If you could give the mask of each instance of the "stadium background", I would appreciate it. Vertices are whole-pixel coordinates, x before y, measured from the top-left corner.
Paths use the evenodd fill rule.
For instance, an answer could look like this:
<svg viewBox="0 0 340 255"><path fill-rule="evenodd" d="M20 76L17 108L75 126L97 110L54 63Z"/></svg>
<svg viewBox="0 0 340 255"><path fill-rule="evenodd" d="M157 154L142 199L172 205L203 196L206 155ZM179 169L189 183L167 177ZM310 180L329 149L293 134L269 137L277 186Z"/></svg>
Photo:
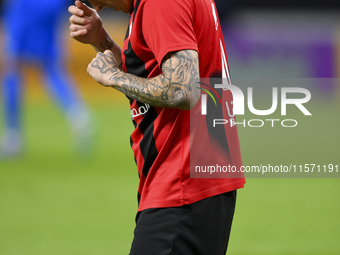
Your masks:
<svg viewBox="0 0 340 255"><path fill-rule="evenodd" d="M68 38L68 28L65 22L65 41L66 62L85 99L92 109L96 125L96 137L92 156L86 159L77 157L74 152L67 124L42 88L37 70L32 66L25 69L26 87L24 117L26 145L26 151L22 158L0 162L0 254L6 255L19 254L127 254L133 234L138 178L129 143L129 135L132 130L128 104L124 96L111 89L104 88L92 81L86 73L86 67L95 54L93 50ZM309 2L305 1L255 1L217 1L218 9L224 17L222 22L232 78L338 78L340 73L340 10L338 1ZM228 254L234 255L241 254L340 254L340 219L340 179L286 178L248 178L245 189L239 191L237 205ZM339 164L339 107L340 89L336 82L325 86L316 86L312 94L314 103L308 104L314 117L302 119L302 127L291 130L263 128L259 129L239 128L242 152L245 165L306 163ZM121 45L127 25L127 17L104 10L103 21L113 38ZM69 18L65 10L65 21Z"/></svg>

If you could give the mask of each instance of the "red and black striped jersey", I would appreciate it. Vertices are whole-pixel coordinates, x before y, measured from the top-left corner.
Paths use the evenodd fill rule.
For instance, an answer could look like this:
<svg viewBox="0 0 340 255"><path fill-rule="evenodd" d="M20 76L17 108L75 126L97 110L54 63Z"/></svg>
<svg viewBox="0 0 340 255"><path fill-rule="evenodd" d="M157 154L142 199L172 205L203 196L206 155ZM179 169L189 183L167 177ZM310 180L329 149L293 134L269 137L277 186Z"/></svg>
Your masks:
<svg viewBox="0 0 340 255"><path fill-rule="evenodd" d="M168 108L156 107L130 99L131 114L135 129L131 135L131 143L140 176L139 193L139 211L150 208L173 207L192 203L205 198L244 187L244 178L190 178L190 111ZM216 13L214 0L135 0L133 11L130 15L130 20L124 43L122 56L124 71L140 77L151 78L161 74L161 63L167 53L182 50L196 50L199 54L199 69L201 77L223 77L228 78L228 71L226 59L224 55L224 41L218 18ZM239 166L242 165L237 131L236 127L229 130L226 140L229 162Z"/></svg>

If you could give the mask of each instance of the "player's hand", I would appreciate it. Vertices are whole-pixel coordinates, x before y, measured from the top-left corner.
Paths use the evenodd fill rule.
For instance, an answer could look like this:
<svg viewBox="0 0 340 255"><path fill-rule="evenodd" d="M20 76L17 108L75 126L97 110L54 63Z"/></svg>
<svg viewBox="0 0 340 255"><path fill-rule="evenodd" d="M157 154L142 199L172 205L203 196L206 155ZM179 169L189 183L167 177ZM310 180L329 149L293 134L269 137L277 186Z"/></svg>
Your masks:
<svg viewBox="0 0 340 255"><path fill-rule="evenodd" d="M110 50L107 50L103 53L99 52L96 56L91 62L88 66L87 71L90 76L99 83L105 86L114 86L113 82L113 78L117 76L121 71L117 64L116 60L114 56Z"/></svg>
<svg viewBox="0 0 340 255"><path fill-rule="evenodd" d="M69 28L70 28L70 36L80 42L87 44L91 44L94 46L99 43L102 39L101 37L105 36L105 31L102 25L102 21L96 10L87 6L83 3L77 0L74 5L69 7L68 10L72 15L69 19L71 24Z"/></svg>

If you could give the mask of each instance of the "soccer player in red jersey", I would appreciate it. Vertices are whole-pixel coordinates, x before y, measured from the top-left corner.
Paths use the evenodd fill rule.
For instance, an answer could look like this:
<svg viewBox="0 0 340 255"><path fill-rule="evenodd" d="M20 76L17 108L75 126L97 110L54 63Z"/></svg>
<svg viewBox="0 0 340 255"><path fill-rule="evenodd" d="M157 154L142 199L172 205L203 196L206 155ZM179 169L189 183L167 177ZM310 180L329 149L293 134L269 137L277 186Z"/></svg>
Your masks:
<svg viewBox="0 0 340 255"><path fill-rule="evenodd" d="M200 98L200 85L196 79L214 77L230 79L224 46L224 41L217 14L214 0L89 0L94 9L88 7L78 0L69 8L71 37L81 42L90 44L98 51L97 55L89 65L87 71L90 76L102 85L116 89L125 94L130 101L132 118L135 129L131 135L131 143L140 176L140 182L138 190L138 200L139 204L133 241L130 255L184 254L189 255L221 255L226 253L230 230L235 206L236 190L244 186L244 178L190 178L190 109L194 107ZM131 14L124 44L122 50L109 36L102 25L98 12L105 7ZM228 162L238 167L242 165L236 126L227 130L226 135L227 158Z"/></svg>

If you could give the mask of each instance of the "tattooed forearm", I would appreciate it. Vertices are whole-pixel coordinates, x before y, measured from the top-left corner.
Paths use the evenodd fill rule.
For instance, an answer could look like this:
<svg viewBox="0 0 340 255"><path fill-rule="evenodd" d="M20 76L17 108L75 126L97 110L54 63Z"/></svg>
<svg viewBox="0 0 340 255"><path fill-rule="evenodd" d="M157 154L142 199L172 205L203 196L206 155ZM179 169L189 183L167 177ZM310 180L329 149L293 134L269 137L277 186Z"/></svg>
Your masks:
<svg viewBox="0 0 340 255"><path fill-rule="evenodd" d="M107 50L111 50L111 49L113 46L113 41L109 35L106 35L106 37L100 44L101 50L103 51Z"/></svg>
<svg viewBox="0 0 340 255"><path fill-rule="evenodd" d="M97 52L103 52L107 50L110 50L114 55L116 59L117 63L117 67L121 70L122 70L121 50L121 49L112 39L106 32L107 31L104 31L105 35L104 37L106 37L98 44L100 45L94 46L94 47Z"/></svg>
<svg viewBox="0 0 340 255"><path fill-rule="evenodd" d="M186 50L168 54L163 61L162 68L163 74L150 79L146 79L121 72L112 74L110 81L118 86L112 86L128 96L141 102L147 103L154 106L175 108L184 109L190 109L190 104L193 106L198 100L200 96L200 92L198 80L199 78L199 74L198 53L193 50Z"/></svg>

